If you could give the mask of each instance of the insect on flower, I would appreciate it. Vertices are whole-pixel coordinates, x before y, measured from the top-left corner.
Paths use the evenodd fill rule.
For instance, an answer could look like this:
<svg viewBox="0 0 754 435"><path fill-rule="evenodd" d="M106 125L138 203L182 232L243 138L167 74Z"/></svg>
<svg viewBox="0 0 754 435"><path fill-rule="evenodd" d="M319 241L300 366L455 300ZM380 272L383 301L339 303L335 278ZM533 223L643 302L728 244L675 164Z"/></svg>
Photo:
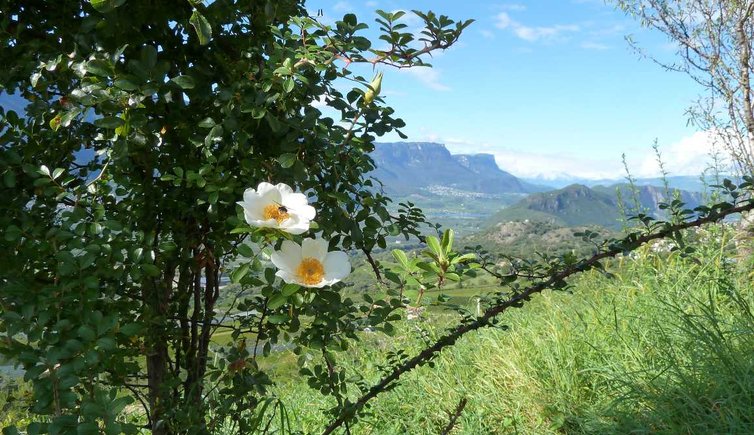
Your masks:
<svg viewBox="0 0 754 435"><path fill-rule="evenodd" d="M291 234L301 234L309 229L311 220L315 217L316 213L315 209L309 205L306 196L301 193L297 193L289 186L283 183L275 185L263 182L258 185L257 189L249 188L244 193L244 200L237 203L243 208L246 222L250 225L258 227L276 228Z"/></svg>

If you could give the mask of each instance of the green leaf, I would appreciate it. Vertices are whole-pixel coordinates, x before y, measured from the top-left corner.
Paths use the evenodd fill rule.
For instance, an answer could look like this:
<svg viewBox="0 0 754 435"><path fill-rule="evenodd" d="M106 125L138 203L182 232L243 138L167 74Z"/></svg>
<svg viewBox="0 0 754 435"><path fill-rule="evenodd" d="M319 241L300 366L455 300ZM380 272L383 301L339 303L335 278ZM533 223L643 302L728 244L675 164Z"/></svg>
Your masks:
<svg viewBox="0 0 754 435"><path fill-rule="evenodd" d="M210 23L207 20L198 10L194 10L190 18L189 22L194 28L200 41L200 45L206 45L210 40L212 36L212 31Z"/></svg>
<svg viewBox="0 0 754 435"><path fill-rule="evenodd" d="M131 79L127 78L119 78L114 81L114 86L122 90L127 91L133 91L137 89L138 85L134 83Z"/></svg>
<svg viewBox="0 0 754 435"><path fill-rule="evenodd" d="M106 13L110 12L118 7L122 6L126 0L90 0L91 6L96 10L101 13Z"/></svg>
<svg viewBox="0 0 754 435"><path fill-rule="evenodd" d="M394 257L404 269L409 269L409 263L408 259L406 255L402 250L396 249L392 251L393 258Z"/></svg>
<svg viewBox="0 0 754 435"><path fill-rule="evenodd" d="M137 335L143 328L142 324L134 323L129 323L119 327L118 332L124 335L129 337Z"/></svg>
<svg viewBox="0 0 754 435"><path fill-rule="evenodd" d="M290 93L294 88L295 84L295 82L292 78L288 78L284 81L283 86L283 88L286 93Z"/></svg>
<svg viewBox="0 0 754 435"><path fill-rule="evenodd" d="M3 178L4 183L6 187L11 188L15 187L16 185L16 179L15 174L13 171L9 170L8 171L4 173Z"/></svg>
<svg viewBox="0 0 754 435"><path fill-rule="evenodd" d="M85 67L87 72L101 77L107 77L110 75L111 67L107 62L98 59L94 59L86 63Z"/></svg>
<svg viewBox="0 0 754 435"><path fill-rule="evenodd" d="M284 323L290 319L289 315L283 314L276 314L268 317L268 322L274 324L280 324Z"/></svg>
<svg viewBox="0 0 754 435"><path fill-rule="evenodd" d="M287 301L287 297L281 293L277 293L271 297L268 302L267 307L268 309L273 310L274 310L282 306Z"/></svg>
<svg viewBox="0 0 754 435"><path fill-rule="evenodd" d="M426 236L426 242L431 251L436 255L441 258L443 251L441 247L440 242L437 238L437 237L432 236L428 236L427 238Z"/></svg>
<svg viewBox="0 0 754 435"><path fill-rule="evenodd" d="M467 253L454 258L451 263L461 263L474 260L476 259L476 255L473 253Z"/></svg>
<svg viewBox="0 0 754 435"><path fill-rule="evenodd" d="M242 278L249 272L250 267L249 263L245 263L233 271L231 275L231 279L233 283L239 283Z"/></svg>
<svg viewBox="0 0 754 435"><path fill-rule="evenodd" d="M193 89L195 86L195 82L193 77L188 75L180 75L171 79L171 81L178 85L183 89Z"/></svg>
<svg viewBox="0 0 754 435"><path fill-rule="evenodd" d="M159 268L153 264L149 263L145 263L141 265L141 266L143 270L147 275L152 277L156 277L160 276L161 272Z"/></svg>
<svg viewBox="0 0 754 435"><path fill-rule="evenodd" d="M210 129L216 125L216 122L210 117L208 117L198 123L198 127L202 128L206 128Z"/></svg>
<svg viewBox="0 0 754 435"><path fill-rule="evenodd" d="M447 229L443 235L442 242L443 253L448 254L451 250L453 245L454 237L454 232L452 229Z"/></svg>
<svg viewBox="0 0 754 435"><path fill-rule="evenodd" d="M94 123L95 125L102 128L114 129L120 127L125 123L124 120L118 117L105 117L95 120Z"/></svg>
<svg viewBox="0 0 754 435"><path fill-rule="evenodd" d="M85 325L82 325L82 326L78 328L78 337L82 339L85 342L93 341L96 337L95 331L91 328Z"/></svg>
<svg viewBox="0 0 754 435"><path fill-rule="evenodd" d="M281 288L281 292L284 296L288 297L300 290L300 286L296 284L289 283L289 284L284 285L282 289Z"/></svg>
<svg viewBox="0 0 754 435"><path fill-rule="evenodd" d="M296 154L291 153L287 153L280 156L279 155L278 162L280 163L281 167L286 169L292 167L295 162L297 158Z"/></svg>
<svg viewBox="0 0 754 435"><path fill-rule="evenodd" d="M56 116L49 121L49 125L52 130L56 131L60 128L62 116L61 114L57 114Z"/></svg>
<svg viewBox="0 0 754 435"><path fill-rule="evenodd" d="M245 244L242 244L237 247L237 253L245 257L250 258L254 257L254 253L252 249L249 245Z"/></svg>

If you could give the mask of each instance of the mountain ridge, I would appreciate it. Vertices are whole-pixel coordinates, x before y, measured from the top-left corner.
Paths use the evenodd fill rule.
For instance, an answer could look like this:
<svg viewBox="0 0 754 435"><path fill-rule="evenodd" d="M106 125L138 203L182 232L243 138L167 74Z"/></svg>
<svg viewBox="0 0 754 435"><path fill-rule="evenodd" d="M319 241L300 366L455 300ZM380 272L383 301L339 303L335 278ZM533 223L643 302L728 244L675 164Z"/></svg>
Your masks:
<svg viewBox="0 0 754 435"><path fill-rule="evenodd" d="M484 153L474 154L453 154L442 144L431 142L375 142L375 148L371 155L375 162L377 168L370 174L381 181L389 193L408 194L427 191L433 186L441 186L454 190L486 194L527 193L542 191L544 187L528 183L501 169L496 163L493 155Z"/></svg>
<svg viewBox="0 0 754 435"><path fill-rule="evenodd" d="M661 203L670 201L662 187L652 186L636 186L634 191L629 184L618 184L611 186L600 186L593 188L580 184L573 184L560 189L546 192L534 193L514 204L495 213L487 222L488 227L493 227L500 223L528 219L551 222L558 225L569 226L597 225L611 229L620 229L625 214L634 215L641 212L657 218L665 217L665 211L660 208ZM702 194L678 190L671 190L669 195L677 195L686 204L686 208L694 208L702 202ZM633 204L635 198L639 205Z"/></svg>

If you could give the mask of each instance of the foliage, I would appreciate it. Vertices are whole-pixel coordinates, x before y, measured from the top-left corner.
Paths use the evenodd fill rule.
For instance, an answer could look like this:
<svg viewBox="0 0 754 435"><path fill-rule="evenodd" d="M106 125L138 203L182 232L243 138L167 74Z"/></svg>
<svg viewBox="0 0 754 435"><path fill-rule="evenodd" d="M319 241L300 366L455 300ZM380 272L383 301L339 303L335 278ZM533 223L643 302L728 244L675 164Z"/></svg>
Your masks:
<svg viewBox="0 0 754 435"><path fill-rule="evenodd" d="M425 367L408 374L394 390L375 399L374 406L352 433L436 434L447 421L447 414L463 396L469 399L455 434L651 433L747 433L752 417L751 348L754 330L752 322L754 291L745 271L735 272L730 261L732 228L725 224L694 231L696 252L691 256L645 249L608 265L612 278L592 270L572 282L572 294L548 291L521 310L508 313L499 328L490 328L468 336L438 356L433 369ZM379 363L388 354L399 351L420 352L428 339L435 339L459 319L457 315L445 312L429 312L424 319L398 322L394 340L367 333L343 362L349 373L357 372L374 382L381 376ZM277 387L278 394L288 405L299 426L306 432L318 431L328 400L288 380ZM469 296L462 305L473 308L476 299ZM470 289L472 295L481 289Z"/></svg>
<svg viewBox="0 0 754 435"><path fill-rule="evenodd" d="M636 227L623 238L600 241L599 234L592 231L584 231L578 236L595 246L595 253L587 258L579 258L573 253L555 257L542 254L539 259L519 259L504 255L495 255L479 250L481 268L499 279L501 290L482 300L484 309L478 311L477 315L463 313L462 321L435 340L428 340L424 349L410 357L403 352L398 359L390 362L390 368L384 371L384 376L356 400L348 404L327 427L323 434L328 434L345 424L357 413L364 410L376 396L395 387L398 380L406 374L424 365L432 365L442 350L455 346L458 340L470 333L484 328L497 326L501 320L500 315L514 308L521 308L535 296L546 290L570 290L569 278L582 273L594 270L609 274L605 269L604 261L636 250L649 243L665 239L671 240L673 244L671 251L686 255L693 253L695 249L687 243L683 231L707 224L720 221L729 216L754 210L754 200L750 199L753 178L746 176L743 183L737 185L726 179L719 187L731 201L723 200L711 205L687 209L678 198L660 206L669 213L670 221L661 221L645 214L638 214L630 219L636 222Z"/></svg>
<svg viewBox="0 0 754 435"><path fill-rule="evenodd" d="M471 21L457 22L433 13L415 12L426 26L418 37L406 32L401 13L377 12L384 48L374 47L364 34L368 26L351 14L328 26L307 15L302 1L97 1L37 2L3 0L0 4L0 60L10 67L0 72L0 91L21 94L29 103L24 114L0 111L0 171L3 197L0 247L7 255L0 269L1 353L22 366L34 392L31 410L36 416L27 433L136 432L140 424L156 433L209 432L228 421L246 433L259 421L255 410L271 409L270 379L256 361L277 343L293 340L303 360L315 357L327 362L328 370L311 373L310 385L338 398L343 378L332 366L332 352L346 348L355 331L367 325L387 325L398 302L374 310L342 297L338 286L312 293L281 284L259 252L277 246L286 235L270 230L248 230L236 205L245 189L262 181L285 182L316 201L318 230L334 246L362 251L368 256L377 247L386 247L386 236L417 234L424 215L408 205L391 214L388 201L364 174L375 168L368 155L376 137L404 126L377 94L369 105L362 97L365 90L378 91L348 68L353 61L402 67L424 65L423 56L452 45ZM247 314L231 325L215 313L222 275L231 274L235 282L257 291L234 305ZM210 349L214 332L233 327L233 343L218 349ZM140 406L146 419L133 425L121 417L127 406ZM311 103L324 100L333 119ZM340 91L349 80L354 88Z"/></svg>

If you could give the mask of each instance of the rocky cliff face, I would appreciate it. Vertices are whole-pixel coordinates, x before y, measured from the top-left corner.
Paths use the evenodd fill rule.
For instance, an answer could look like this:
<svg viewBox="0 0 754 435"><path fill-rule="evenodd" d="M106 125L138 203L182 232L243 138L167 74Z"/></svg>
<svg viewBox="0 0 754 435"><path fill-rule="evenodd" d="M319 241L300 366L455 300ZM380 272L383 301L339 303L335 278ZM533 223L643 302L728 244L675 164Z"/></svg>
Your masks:
<svg viewBox="0 0 754 435"><path fill-rule="evenodd" d="M523 182L511 174L500 169L491 154L461 155L452 155L444 145L435 143L377 143L371 157L375 160L377 169L371 174L384 183L388 191L401 194L411 193L434 186L444 187L462 191L494 194L503 193L526 193L537 190L537 187Z"/></svg>

